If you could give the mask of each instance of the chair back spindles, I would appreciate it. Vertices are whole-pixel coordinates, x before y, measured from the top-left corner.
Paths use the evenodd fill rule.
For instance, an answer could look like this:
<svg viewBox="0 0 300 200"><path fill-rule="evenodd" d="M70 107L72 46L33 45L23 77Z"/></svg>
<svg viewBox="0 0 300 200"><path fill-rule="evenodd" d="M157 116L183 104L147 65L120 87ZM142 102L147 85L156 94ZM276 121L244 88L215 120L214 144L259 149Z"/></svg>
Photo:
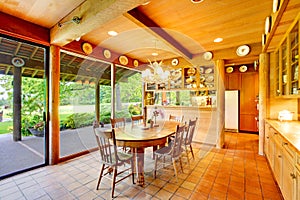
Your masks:
<svg viewBox="0 0 300 200"><path fill-rule="evenodd" d="M126 121L126 119L124 118L112 118L110 119L112 128L118 128L125 127Z"/></svg>

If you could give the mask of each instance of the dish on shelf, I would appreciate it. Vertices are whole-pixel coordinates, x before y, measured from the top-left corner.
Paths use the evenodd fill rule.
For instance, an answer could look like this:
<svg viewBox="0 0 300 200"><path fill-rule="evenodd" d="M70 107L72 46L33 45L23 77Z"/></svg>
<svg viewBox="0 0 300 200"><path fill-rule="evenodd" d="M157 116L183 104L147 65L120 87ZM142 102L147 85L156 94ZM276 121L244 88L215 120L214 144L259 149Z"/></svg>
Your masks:
<svg viewBox="0 0 300 200"><path fill-rule="evenodd" d="M212 72L212 68L209 68L205 70L205 74L213 73Z"/></svg>
<svg viewBox="0 0 300 200"><path fill-rule="evenodd" d="M208 51L209 52L205 52L203 55L203 58L208 61L212 59L213 55L212 52Z"/></svg>
<svg viewBox="0 0 300 200"><path fill-rule="evenodd" d="M206 82L211 82L215 79L214 78L211 74L211 76L209 76L206 78Z"/></svg>
<svg viewBox="0 0 300 200"><path fill-rule="evenodd" d="M204 73L204 68L202 67L200 67L200 72L201 74Z"/></svg>
<svg viewBox="0 0 300 200"><path fill-rule="evenodd" d="M200 77L200 82L204 82L205 81L205 77L203 76Z"/></svg>
<svg viewBox="0 0 300 200"><path fill-rule="evenodd" d="M137 67L138 67L139 63L138 60L134 60L133 63L134 66Z"/></svg>
<svg viewBox="0 0 300 200"><path fill-rule="evenodd" d="M233 71L233 67L227 67L226 69L226 73L232 73Z"/></svg>
<svg viewBox="0 0 300 200"><path fill-rule="evenodd" d="M179 80L177 79L181 78L181 71L177 70L173 72L172 71L173 80Z"/></svg>
<svg viewBox="0 0 300 200"><path fill-rule="evenodd" d="M188 69L187 73L190 77L191 76L195 75L196 71L194 67L192 67Z"/></svg>
<svg viewBox="0 0 300 200"><path fill-rule="evenodd" d="M81 47L82 47L83 52L87 54L91 54L93 52L93 48L91 44L87 42L84 42Z"/></svg>
<svg viewBox="0 0 300 200"><path fill-rule="evenodd" d="M242 72L246 72L247 70L247 66L245 65L243 65L239 67L239 71Z"/></svg>
<svg viewBox="0 0 300 200"><path fill-rule="evenodd" d="M174 58L171 62L172 66L177 66L179 62L180 61L176 58Z"/></svg>

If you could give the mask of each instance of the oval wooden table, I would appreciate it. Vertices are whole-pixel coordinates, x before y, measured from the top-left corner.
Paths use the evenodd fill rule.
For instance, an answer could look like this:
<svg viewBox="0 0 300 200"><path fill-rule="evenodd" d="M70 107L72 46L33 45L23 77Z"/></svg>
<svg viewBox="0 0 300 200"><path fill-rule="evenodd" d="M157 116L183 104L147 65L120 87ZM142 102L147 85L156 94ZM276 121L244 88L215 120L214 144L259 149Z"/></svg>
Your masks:
<svg viewBox="0 0 300 200"><path fill-rule="evenodd" d="M143 125L137 126L133 126L129 125L124 128L115 128L116 141L118 146L123 146L130 147L133 151L136 158L136 164L137 184L143 187L144 183L144 150L146 147L159 146L164 146L169 136L175 133L177 125L181 123L173 121L162 121L158 123L158 127L149 128L145 130Z"/></svg>

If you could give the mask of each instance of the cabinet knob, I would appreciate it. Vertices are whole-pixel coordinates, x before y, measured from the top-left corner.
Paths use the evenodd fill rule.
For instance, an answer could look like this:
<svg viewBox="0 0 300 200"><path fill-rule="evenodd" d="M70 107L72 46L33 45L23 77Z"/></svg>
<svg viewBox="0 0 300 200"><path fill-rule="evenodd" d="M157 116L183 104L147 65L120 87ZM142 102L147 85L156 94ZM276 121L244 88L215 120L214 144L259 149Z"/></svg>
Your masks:
<svg viewBox="0 0 300 200"><path fill-rule="evenodd" d="M269 136L265 137L268 139L269 139Z"/></svg>
<svg viewBox="0 0 300 200"><path fill-rule="evenodd" d="M294 180L296 177L297 176L293 173L290 173L290 175Z"/></svg>
<svg viewBox="0 0 300 200"><path fill-rule="evenodd" d="M283 156L279 155L277 156L280 158Z"/></svg>
<svg viewBox="0 0 300 200"><path fill-rule="evenodd" d="M286 142L282 143L285 145L288 145L288 143Z"/></svg>

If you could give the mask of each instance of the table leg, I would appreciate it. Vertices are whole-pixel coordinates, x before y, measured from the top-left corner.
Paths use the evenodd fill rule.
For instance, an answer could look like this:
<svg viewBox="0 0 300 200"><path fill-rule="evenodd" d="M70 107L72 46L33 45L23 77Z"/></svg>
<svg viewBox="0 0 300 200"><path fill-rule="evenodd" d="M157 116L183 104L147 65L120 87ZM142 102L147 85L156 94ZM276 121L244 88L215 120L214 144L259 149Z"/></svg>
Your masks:
<svg viewBox="0 0 300 200"><path fill-rule="evenodd" d="M137 177L137 185L142 186L144 186L144 148L142 147L140 147L136 149L136 161Z"/></svg>

